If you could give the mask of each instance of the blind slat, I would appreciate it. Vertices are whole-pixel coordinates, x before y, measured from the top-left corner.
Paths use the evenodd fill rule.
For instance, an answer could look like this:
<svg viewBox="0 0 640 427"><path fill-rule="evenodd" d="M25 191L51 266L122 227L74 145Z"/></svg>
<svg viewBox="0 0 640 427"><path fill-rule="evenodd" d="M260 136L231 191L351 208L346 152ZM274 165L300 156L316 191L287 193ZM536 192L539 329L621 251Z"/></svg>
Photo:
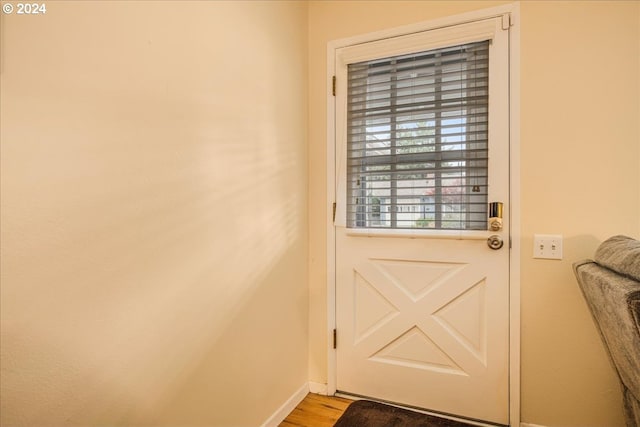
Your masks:
<svg viewBox="0 0 640 427"><path fill-rule="evenodd" d="M357 78L364 75L376 75L374 74L388 75L392 70L400 71L422 69L431 69L439 66L444 68L452 66L459 66L462 60L468 63L477 63L476 68L487 67L488 50L486 46L475 50L469 48L464 52L459 51L454 55L443 55L441 51L439 55L432 55L426 54L420 55L410 54L407 58L397 57L393 58L393 63L388 59L382 59L383 62L377 64L373 61L366 62L350 65L350 77Z"/></svg>

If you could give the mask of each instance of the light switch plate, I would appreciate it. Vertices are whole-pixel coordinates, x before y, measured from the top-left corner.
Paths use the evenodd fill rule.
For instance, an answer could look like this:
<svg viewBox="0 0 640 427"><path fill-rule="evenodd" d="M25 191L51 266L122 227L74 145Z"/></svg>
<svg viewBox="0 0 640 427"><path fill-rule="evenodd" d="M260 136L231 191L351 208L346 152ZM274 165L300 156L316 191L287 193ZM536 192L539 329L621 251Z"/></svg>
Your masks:
<svg viewBox="0 0 640 427"><path fill-rule="evenodd" d="M535 234L534 239L533 258L546 259L555 259L560 260L563 256L563 235L551 235Z"/></svg>

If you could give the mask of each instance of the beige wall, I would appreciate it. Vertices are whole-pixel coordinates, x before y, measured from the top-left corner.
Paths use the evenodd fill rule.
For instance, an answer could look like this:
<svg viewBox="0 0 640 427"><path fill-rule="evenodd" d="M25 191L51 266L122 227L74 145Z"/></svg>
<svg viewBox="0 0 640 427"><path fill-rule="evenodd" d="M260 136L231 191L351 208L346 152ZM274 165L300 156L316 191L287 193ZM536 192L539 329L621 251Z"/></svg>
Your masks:
<svg viewBox="0 0 640 427"><path fill-rule="evenodd" d="M1 145L2 165L1 422L2 426L105 426L109 425L258 426L307 381L307 99L307 4L299 2L48 2L45 16L2 16Z"/></svg>
<svg viewBox="0 0 640 427"><path fill-rule="evenodd" d="M599 243L614 233L640 237L640 182L638 154L640 148L638 80L639 58L636 54L640 41L639 2L569 2L550 3L525 2L522 8L522 226L522 383L523 419L547 425L600 426L622 425L619 386L571 271L571 262L591 256ZM565 236L564 261L558 262L531 259L532 235L539 232L561 233ZM550 205L558 214L549 216Z"/></svg>
<svg viewBox="0 0 640 427"><path fill-rule="evenodd" d="M638 2L548 2L526 1L521 3L521 115L522 283L522 421L549 426L623 426L619 386L572 274L571 262L590 256L603 239L619 233L640 237L640 153L638 63L640 15ZM309 7L309 186L312 197L309 202L310 360L310 380L322 383L327 381L326 257L325 214L328 201L322 195L326 194L326 43L332 40L506 3L486 1L463 2L413 1L311 1ZM532 260L532 237L534 233L564 234L564 261Z"/></svg>

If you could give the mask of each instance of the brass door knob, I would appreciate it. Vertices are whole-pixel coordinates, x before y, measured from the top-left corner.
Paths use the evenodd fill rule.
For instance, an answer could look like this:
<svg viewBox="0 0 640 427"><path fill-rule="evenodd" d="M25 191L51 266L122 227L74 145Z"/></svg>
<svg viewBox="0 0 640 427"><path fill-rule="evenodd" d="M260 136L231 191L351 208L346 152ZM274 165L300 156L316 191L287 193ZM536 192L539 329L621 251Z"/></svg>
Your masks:
<svg viewBox="0 0 640 427"><path fill-rule="evenodd" d="M494 250L498 250L502 248L504 243L502 239L499 235L491 235L487 240L487 244L490 248Z"/></svg>

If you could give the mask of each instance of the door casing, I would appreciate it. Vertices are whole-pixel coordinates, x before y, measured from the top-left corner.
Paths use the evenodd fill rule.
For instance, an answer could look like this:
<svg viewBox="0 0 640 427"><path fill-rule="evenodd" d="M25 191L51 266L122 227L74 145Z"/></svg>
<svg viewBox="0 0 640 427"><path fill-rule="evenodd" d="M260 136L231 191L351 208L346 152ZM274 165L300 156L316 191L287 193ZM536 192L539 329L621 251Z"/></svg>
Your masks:
<svg viewBox="0 0 640 427"><path fill-rule="evenodd" d="M336 391L337 374L336 351L333 347L333 332L336 327L336 287L334 208L336 197L335 157L336 153L335 126L335 98L332 93L333 79L335 72L335 55L337 49L356 44L436 29L508 14L509 18L505 25L511 25L509 52L509 151L510 169L509 173L510 195L511 254L509 268L509 299L510 307L509 318L510 330L509 361L509 405L510 425L519 426L520 422L520 265L521 243L520 220L520 37L520 8L518 3L476 11L338 40L328 43L327 52L327 188L326 222L327 256L327 345L328 356L327 377L327 393L332 396Z"/></svg>

